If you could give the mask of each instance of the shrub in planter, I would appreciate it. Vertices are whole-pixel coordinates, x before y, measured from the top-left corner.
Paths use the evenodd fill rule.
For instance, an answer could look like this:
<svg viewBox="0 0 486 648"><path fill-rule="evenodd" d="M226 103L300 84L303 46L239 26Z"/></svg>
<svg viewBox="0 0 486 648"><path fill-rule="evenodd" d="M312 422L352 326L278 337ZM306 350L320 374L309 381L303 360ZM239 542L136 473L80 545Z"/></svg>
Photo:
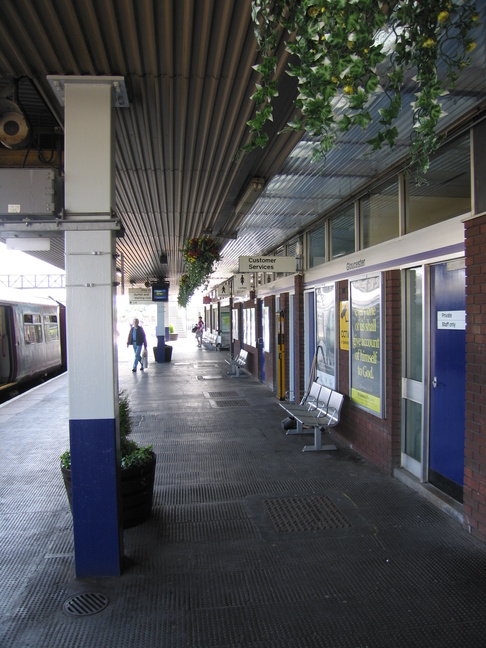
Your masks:
<svg viewBox="0 0 486 648"><path fill-rule="evenodd" d="M156 456L151 446L140 446L129 437L132 431L132 421L130 417L130 405L128 396L125 391L121 391L119 401L120 446L121 456L121 480L122 516L123 528L129 528L147 520L151 516L156 460ZM66 450L61 456L61 469L70 507L72 503L71 492L71 462L70 451Z"/></svg>

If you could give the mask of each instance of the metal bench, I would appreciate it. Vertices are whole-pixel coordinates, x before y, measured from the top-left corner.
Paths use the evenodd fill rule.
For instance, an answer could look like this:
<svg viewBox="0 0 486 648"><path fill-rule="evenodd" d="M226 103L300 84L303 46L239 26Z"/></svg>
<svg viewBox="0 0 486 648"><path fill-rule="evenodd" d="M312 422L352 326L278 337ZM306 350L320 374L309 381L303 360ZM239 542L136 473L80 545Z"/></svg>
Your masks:
<svg viewBox="0 0 486 648"><path fill-rule="evenodd" d="M300 403L284 402L278 403L296 422L296 428L287 431L287 435L314 433L314 445L303 447L304 452L313 451L336 450L335 444L322 445L322 432L327 431L339 423L341 409L344 399L343 395L314 381L309 392Z"/></svg>
<svg viewBox="0 0 486 648"><path fill-rule="evenodd" d="M217 350L219 350L221 346L221 337L217 333L207 332L205 331L203 335L202 342L207 348L213 347Z"/></svg>
<svg viewBox="0 0 486 648"><path fill-rule="evenodd" d="M239 353L238 356L229 360L225 359L225 362L230 365L230 371L227 373L233 377L240 377L240 370L244 368L246 365L248 353L247 351L242 349Z"/></svg>

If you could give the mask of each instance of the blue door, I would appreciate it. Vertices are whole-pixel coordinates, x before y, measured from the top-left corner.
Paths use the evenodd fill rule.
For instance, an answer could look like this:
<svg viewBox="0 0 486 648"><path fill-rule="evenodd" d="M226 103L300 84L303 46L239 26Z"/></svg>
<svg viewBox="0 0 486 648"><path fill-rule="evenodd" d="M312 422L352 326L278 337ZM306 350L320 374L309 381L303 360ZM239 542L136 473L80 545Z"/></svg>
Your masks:
<svg viewBox="0 0 486 648"><path fill-rule="evenodd" d="M431 267L431 365L429 453L429 481L457 500L462 501L462 494L464 470L465 414L465 337L465 271L463 262L453 261Z"/></svg>

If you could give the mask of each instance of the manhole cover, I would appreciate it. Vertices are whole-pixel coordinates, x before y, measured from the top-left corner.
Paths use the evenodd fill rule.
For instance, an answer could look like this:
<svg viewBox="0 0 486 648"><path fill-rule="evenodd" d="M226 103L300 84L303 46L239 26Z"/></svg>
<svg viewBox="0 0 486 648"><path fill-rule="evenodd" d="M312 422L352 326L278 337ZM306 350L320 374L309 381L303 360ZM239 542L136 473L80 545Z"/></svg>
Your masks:
<svg viewBox="0 0 486 648"><path fill-rule="evenodd" d="M325 529L350 527L350 523L328 497L322 496L300 497L262 500L277 533L315 531Z"/></svg>
<svg viewBox="0 0 486 648"><path fill-rule="evenodd" d="M98 593L83 593L70 597L63 605L63 609L68 615L79 617L93 615L98 613L105 609L109 605L109 600L105 595Z"/></svg>

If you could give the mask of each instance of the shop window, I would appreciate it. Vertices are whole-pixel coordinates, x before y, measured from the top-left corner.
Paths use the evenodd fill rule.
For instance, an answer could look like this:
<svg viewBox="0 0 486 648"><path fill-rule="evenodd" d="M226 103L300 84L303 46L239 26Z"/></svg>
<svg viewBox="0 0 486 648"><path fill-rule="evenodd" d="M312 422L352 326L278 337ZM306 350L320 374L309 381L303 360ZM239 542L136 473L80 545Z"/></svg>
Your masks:
<svg viewBox="0 0 486 648"><path fill-rule="evenodd" d="M309 242L309 267L312 268L325 262L326 236L326 227L324 223L322 226L310 232L308 240Z"/></svg>
<svg viewBox="0 0 486 648"><path fill-rule="evenodd" d="M408 175L406 184L407 188L407 203L405 225L407 233L412 232L467 213L471 212L471 182L469 134L457 139L445 146L432 158L428 172L422 176L412 173Z"/></svg>
<svg viewBox="0 0 486 648"><path fill-rule="evenodd" d="M361 246L362 250L399 236L399 206L398 183L396 178L394 180L382 184L370 190L369 194L360 200Z"/></svg>
<svg viewBox="0 0 486 648"><path fill-rule="evenodd" d="M355 219L354 215L355 211L353 203L340 213L331 219L331 259L335 259L342 256L350 254L355 252Z"/></svg>

